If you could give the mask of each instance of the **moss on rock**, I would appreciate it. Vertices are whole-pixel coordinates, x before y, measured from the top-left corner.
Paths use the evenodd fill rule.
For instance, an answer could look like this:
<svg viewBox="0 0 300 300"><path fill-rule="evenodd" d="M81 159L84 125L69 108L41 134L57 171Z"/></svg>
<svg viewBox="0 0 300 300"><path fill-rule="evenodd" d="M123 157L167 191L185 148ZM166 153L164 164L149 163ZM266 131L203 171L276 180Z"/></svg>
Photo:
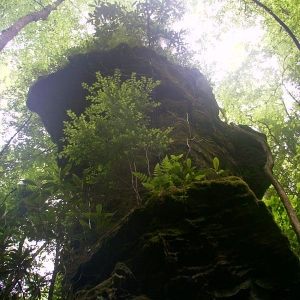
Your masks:
<svg viewBox="0 0 300 300"><path fill-rule="evenodd" d="M102 298L106 299L131 299L140 295L149 299L250 299L297 299L300 295L299 283L300 279L300 268L298 259L291 250L287 239L281 232L263 202L257 199L244 181L235 176L202 182L189 192L188 199L182 203L168 197L164 202L151 200L151 204L136 209L123 226L96 251L89 261L83 264L79 274L73 278L74 291L83 289L93 276L95 266L101 266L102 271L97 273L99 282L107 280L104 270L112 268L111 261L124 261L131 271L137 284L131 291L119 289L119 298Z"/></svg>

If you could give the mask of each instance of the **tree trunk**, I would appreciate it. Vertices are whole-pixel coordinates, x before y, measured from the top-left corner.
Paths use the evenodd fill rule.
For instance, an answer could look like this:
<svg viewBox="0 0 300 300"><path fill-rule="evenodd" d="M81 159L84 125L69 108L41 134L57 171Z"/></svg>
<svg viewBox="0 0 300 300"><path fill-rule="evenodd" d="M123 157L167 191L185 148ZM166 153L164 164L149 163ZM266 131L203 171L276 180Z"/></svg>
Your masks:
<svg viewBox="0 0 300 300"><path fill-rule="evenodd" d="M48 300L52 300L54 295L55 284L57 275L58 268L60 255L60 245L58 241L56 241L55 258L54 263L54 267L52 277L50 283L49 291L48 296Z"/></svg>
<svg viewBox="0 0 300 300"><path fill-rule="evenodd" d="M12 40L25 26L32 22L36 22L39 20L45 20L53 10L56 10L57 8L64 0L57 0L54 4L46 6L40 11L34 12L22 17L15 22L12 26L2 31L1 35L0 36L0 52L6 46L8 42Z"/></svg>
<svg viewBox="0 0 300 300"><path fill-rule="evenodd" d="M267 175L275 189L279 197L285 208L291 224L294 231L297 237L299 244L300 242L300 223L293 207L291 204L289 199L284 189L278 181L274 176L272 170L273 165L274 163L273 159L272 154L265 139L261 137L261 136L257 134L251 133L247 131L249 133L260 143L264 150L267 156L267 160L265 165L264 168L265 174ZM245 130L238 126L234 126L237 128L240 128L240 130Z"/></svg>

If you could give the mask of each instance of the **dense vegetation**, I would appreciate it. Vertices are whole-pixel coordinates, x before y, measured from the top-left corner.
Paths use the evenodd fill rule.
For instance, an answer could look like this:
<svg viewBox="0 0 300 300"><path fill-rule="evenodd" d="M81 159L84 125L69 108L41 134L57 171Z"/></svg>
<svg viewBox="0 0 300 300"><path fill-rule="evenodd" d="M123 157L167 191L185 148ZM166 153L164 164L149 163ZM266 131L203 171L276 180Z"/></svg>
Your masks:
<svg viewBox="0 0 300 300"><path fill-rule="evenodd" d="M112 215L90 201L92 196L87 185L108 176L112 178L113 165L106 165L107 156L113 157L115 166L125 159L129 170L135 171L137 154L150 152L163 158L164 146L170 142L167 135L170 130L149 129L146 112L159 104L153 102L149 95L158 82L136 80L134 76L123 86L117 75L109 80L98 75L98 83L89 87L91 106L81 118L69 112L72 120L66 127L66 134L72 146L65 148L63 155L76 165L81 164L79 153L86 151L77 147L87 140L89 145L100 145L103 150L97 158L97 164L92 163L88 154L84 156L87 169L84 178L70 173L71 163L63 168L58 167L56 149L37 116L29 112L25 104L28 89L38 77L54 71L66 64L68 56L94 49L108 50L122 42L152 48L178 63L199 68L210 80L222 111L221 117L224 121L249 125L266 134L275 160L274 174L283 186L300 218L299 198L300 186L299 164L300 49L299 44L300 34L299 21L300 7L295 0L261 2L256 0L193 1L159 0L131 1L125 0L121 2L67 0L55 2L47 15L35 16L25 26L0 53L0 84L2 149L0 153L0 295L2 299L36 298L57 299L61 297L62 267L60 263L62 247L70 255L74 254L72 244L80 242L83 248L94 242L96 235L103 234L112 224ZM5 0L0 3L1 21L1 44L7 35L7 29L20 18L45 9L52 1ZM277 222L290 239L294 251L300 256L300 247L285 210L273 187L266 192L264 200L271 209ZM113 140L112 148L107 149L105 140L98 140L92 129L106 122L105 139ZM119 99L124 99L117 111L110 111L109 93L115 93ZM54 266L54 270L41 270L42 261L51 260ZM177 167L178 156L161 161ZM124 132L120 131L124 115L128 116L127 120L128 130ZM157 184L154 177L146 182L150 190ZM133 92L141 101L137 104L129 101ZM101 94L96 91L100 84L110 92ZM115 151L121 148L126 157L116 157ZM137 122L141 125L138 132L129 129ZM191 171L191 162L185 160L180 170L189 166ZM97 105L99 99L107 99L104 107ZM135 178L129 184L137 194ZM195 179L200 179L201 174L192 169ZM78 234L76 224L80 225L83 230ZM73 134L80 128L81 135ZM99 111L102 118L95 118ZM165 175L161 170L155 174ZM89 136L83 131L88 128ZM113 188L113 182L108 188Z"/></svg>

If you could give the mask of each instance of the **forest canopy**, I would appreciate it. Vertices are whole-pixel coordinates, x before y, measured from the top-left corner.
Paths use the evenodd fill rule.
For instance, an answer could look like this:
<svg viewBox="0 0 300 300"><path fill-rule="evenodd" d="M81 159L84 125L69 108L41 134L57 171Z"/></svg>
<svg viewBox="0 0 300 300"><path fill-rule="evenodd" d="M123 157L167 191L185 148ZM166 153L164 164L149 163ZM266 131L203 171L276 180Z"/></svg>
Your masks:
<svg viewBox="0 0 300 300"><path fill-rule="evenodd" d="M300 30L299 23L300 7L298 1L218 0L189 1L171 0L118 1L46 0L3 0L0 5L1 20L0 29L0 41L2 48L0 55L0 119L1 123L0 182L0 296L4 299L30 298L57 299L61 296L61 280L60 257L63 245L69 243L68 236L74 232L74 221L78 216L78 211L83 211L85 216L80 223L86 231L92 225L87 221L93 219L99 232L109 225L111 215L99 206L93 207L93 212L88 212L89 202L79 203L86 193L84 178L68 176L72 164L62 168L57 165L57 150L37 115L30 112L26 107L26 99L29 88L39 77L54 72L68 63L68 57L93 50L109 50L124 42L132 46L144 46L152 49L181 65L198 68L208 79L212 86L221 110L220 117L224 122L248 125L266 135L275 163L273 173L284 188L299 218L300 214L299 136L300 94ZM295 252L300 256L300 247L285 210L275 190L271 187L266 193L263 200L270 208L279 226L288 237ZM46 270L41 267L44 259L51 260L52 269ZM66 202L71 199L79 209L75 212ZM95 236L90 231L84 238L93 241ZM14 27L19 21L22 25L17 32ZM160 137L167 141L167 136ZM71 127L68 134L72 136ZM113 131L109 127L108 134ZM75 240L83 237L78 235Z"/></svg>

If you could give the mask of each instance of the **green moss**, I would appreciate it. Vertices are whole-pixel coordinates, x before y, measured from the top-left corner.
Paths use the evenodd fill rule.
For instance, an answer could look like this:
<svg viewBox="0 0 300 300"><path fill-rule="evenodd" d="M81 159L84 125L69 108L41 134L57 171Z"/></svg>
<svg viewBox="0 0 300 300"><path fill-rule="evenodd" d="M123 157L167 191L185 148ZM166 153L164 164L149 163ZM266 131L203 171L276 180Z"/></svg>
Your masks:
<svg viewBox="0 0 300 300"><path fill-rule="evenodd" d="M243 193L250 194L255 197L255 195L251 190L245 181L239 177L233 176L228 176L226 177L221 177L216 179L203 181L197 184L195 189L199 189L201 190L206 189L211 190L209 189L213 189L216 191L224 192L224 189L228 190L229 189L233 191L236 196L237 192L239 194Z"/></svg>
<svg viewBox="0 0 300 300"><path fill-rule="evenodd" d="M75 298L77 300L88 300L101 299L102 296L110 294L111 290L112 281L111 278L109 278L93 288L89 290L83 290L76 293Z"/></svg>

